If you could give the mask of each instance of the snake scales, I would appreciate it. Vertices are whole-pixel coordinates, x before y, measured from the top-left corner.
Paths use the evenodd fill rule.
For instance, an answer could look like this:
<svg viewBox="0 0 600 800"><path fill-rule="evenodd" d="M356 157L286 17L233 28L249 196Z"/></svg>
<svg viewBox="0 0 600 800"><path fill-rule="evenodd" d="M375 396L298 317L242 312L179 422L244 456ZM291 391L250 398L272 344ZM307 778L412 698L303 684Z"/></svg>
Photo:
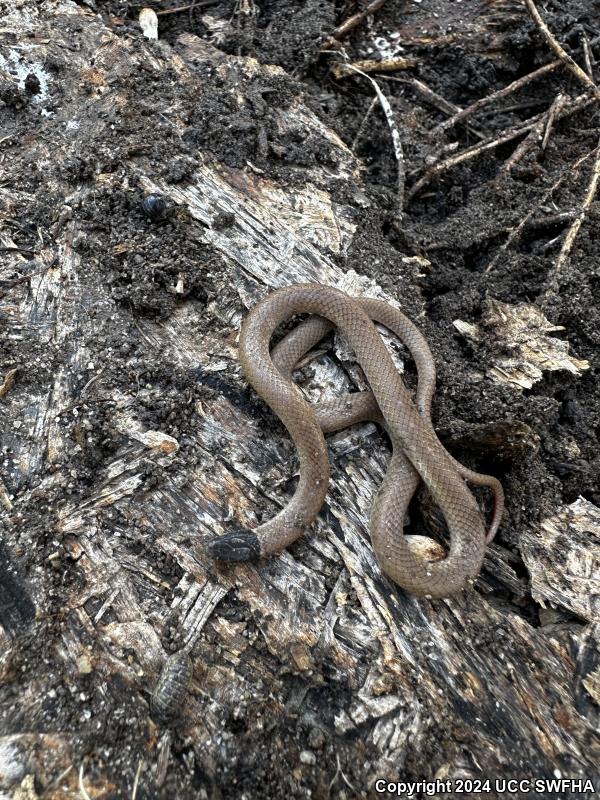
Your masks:
<svg viewBox="0 0 600 800"><path fill-rule="evenodd" d="M368 418L384 426L392 441L393 455L386 475L373 505L371 519L371 540L382 569L399 585L413 594L432 598L449 596L471 585L481 569L486 543L492 539L500 523L504 504L502 487L497 479L468 470L449 455L433 430L430 413L435 383L435 369L430 349L421 333L401 312L382 301L350 297L338 289L318 284L301 284L277 290L261 301L245 318L240 335L240 361L250 383L283 422L297 447L300 464L300 480L291 501L272 519L252 531L240 529L213 540L207 545L211 556L223 561L244 561L279 552L296 540L317 517L327 493L330 471L324 435ZM348 394L336 401L311 405L292 381L293 366L334 326L350 343L372 391ZM421 478L443 513L450 533L449 551L443 560L432 562L417 553L403 534L405 512ZM419 381L414 403L373 322L380 323L395 333L408 347L416 363ZM494 515L486 538L483 516L464 479L493 489L495 500ZM313 315L296 327L271 352L270 341L277 326L298 314Z"/></svg>

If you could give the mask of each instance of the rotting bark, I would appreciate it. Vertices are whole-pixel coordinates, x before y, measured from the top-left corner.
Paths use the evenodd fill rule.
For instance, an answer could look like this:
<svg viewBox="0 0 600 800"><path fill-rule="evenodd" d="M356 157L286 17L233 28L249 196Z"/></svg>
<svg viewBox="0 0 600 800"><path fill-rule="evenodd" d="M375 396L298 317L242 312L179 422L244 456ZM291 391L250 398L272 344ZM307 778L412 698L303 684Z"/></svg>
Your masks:
<svg viewBox="0 0 600 800"><path fill-rule="evenodd" d="M289 442L240 378L234 343L243 311L272 288L300 281L319 281L387 298L377 283L342 269L337 258L348 251L365 202L358 160L296 95L275 106L277 136L316 141L327 162L298 164L286 176L265 176L259 165L218 162L204 141L185 139L194 106L218 86L238 103L260 105L260 90L283 78L280 69L226 55L193 36L181 37L176 48L115 36L99 17L72 3L21 4L3 19L3 56L18 52L24 71L39 76L39 104L60 84L60 102L42 117L15 77L6 74L3 94L14 114L29 106L31 129L26 138L9 129L4 145L16 159L4 162L2 246L16 249L3 254L0 318L7 341L19 341L26 363L16 365L15 381L2 398L4 471L0 660L0 790L35 785L42 797L132 797L217 797L327 797L366 796L377 778L543 776L593 777L599 758L597 683L599 656L597 627L567 613L582 608L571 596L551 630L535 627L514 611L529 589L512 553L494 543L475 592L432 603L406 596L382 576L369 545L368 513L387 460L385 442L369 425L331 439L333 476L328 503L310 536L292 550L264 563L220 570L204 553L203 543L235 520L251 526L286 502L293 479L293 453ZM202 286L183 255L173 254L173 271L157 279L162 295L145 279L162 221L145 220L138 201L152 191L169 200L168 230L183 230L185 243L201 260ZM194 669L180 713L166 720L153 715L150 699L170 653L188 650ZM350 357L340 348L303 371L301 384L311 398L362 385ZM54 223L44 230L30 208L33 188L20 183L25 164L37 165ZM177 91L147 98L152 113L132 119L144 91L167 72ZM167 141L170 151L181 141L179 181L165 171L160 152ZM31 222L35 267L19 250L23 222ZM257 127L257 153L268 160L273 129ZM130 268L138 286L124 288L119 277L132 252L142 255ZM553 565L533 537L527 544L527 561ZM114 242L110 272L99 252L107 241ZM343 186L345 202L332 199L331 185ZM133 221L121 237L124 210ZM580 582L570 592L588 593Z"/></svg>

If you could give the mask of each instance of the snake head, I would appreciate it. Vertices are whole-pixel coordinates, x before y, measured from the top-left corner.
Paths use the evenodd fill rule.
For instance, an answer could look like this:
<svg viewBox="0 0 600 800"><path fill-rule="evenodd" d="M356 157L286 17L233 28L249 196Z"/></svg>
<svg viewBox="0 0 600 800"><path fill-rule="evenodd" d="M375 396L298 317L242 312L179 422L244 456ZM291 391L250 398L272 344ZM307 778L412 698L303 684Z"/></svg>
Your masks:
<svg viewBox="0 0 600 800"><path fill-rule="evenodd" d="M208 543L207 550L212 557L218 560L229 562L244 562L258 559L261 554L260 543L255 533L243 529L239 529L214 540Z"/></svg>

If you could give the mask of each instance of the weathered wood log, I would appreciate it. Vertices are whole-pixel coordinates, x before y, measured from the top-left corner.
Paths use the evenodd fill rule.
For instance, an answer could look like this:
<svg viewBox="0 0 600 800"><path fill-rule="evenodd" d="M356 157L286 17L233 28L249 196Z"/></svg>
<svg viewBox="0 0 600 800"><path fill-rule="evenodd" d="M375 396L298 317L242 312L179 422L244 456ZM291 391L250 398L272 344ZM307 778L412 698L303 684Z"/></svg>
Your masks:
<svg viewBox="0 0 600 800"><path fill-rule="evenodd" d="M299 281L320 281L392 300L376 283L342 267L365 203L358 161L338 137L307 108L282 70L223 53L193 36L182 36L174 47L114 33L100 17L71 2L22 2L3 17L1 54L4 172L0 188L2 255L0 319L7 354L1 376L16 368L15 380L1 398L3 467L0 615L0 790L51 798L88 797L361 797L373 792L375 778L591 777L598 763L598 629L582 610L590 587L582 581L571 583L568 601L554 594L551 601L590 623L565 614L560 624L537 627L504 602L510 597L526 605L529 583L514 554L494 544L475 592L433 603L406 596L382 575L369 544L369 511L388 459L385 441L370 424L331 438L333 478L327 505L312 533L288 552L263 563L218 569L202 545L234 520L251 527L285 503L295 476L292 444L241 379L235 340L243 312L269 289ZM341 346L302 369L301 386L313 400L363 385L351 357ZM211 148L210 120L220 99L254 118L231 132L231 153ZM193 670L183 700L179 695L185 669L163 672L172 653L189 653ZM526 563L531 573L553 565L530 531ZM167 199L166 217L146 217L140 201L151 192ZM255 136L257 157L249 162L234 150L237 136ZM155 715L151 699L160 680L162 709L174 697L173 713ZM406 274L419 266L407 258Z"/></svg>

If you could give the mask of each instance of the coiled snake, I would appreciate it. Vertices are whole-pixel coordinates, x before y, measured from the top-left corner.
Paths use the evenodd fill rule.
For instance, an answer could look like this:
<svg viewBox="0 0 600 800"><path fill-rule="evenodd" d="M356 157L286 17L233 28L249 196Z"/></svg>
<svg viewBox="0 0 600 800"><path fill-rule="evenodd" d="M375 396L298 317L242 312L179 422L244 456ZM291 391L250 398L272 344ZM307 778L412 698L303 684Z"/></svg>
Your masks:
<svg viewBox="0 0 600 800"><path fill-rule="evenodd" d="M422 334L401 312L380 300L351 297L336 288L318 284L301 284L276 290L254 307L243 322L239 343L240 362L250 383L286 426L296 446L300 464L300 479L292 499L276 516L253 531L238 529L208 543L210 555L223 561L246 561L281 551L295 541L317 517L327 493L330 471L324 435L368 418L384 426L392 441L393 454L386 476L374 502L371 517L371 542L382 568L399 586L416 595L434 598L451 595L471 585L481 569L486 544L495 536L504 508L503 491L498 479L468 470L451 457L437 438L429 415L435 384L435 369L432 354ZM311 405L291 379L294 365L334 326L350 343L373 391L350 394L336 401ZM421 478L444 515L450 534L450 550L443 560L431 562L415 551L403 533L405 512ZM408 347L416 363L419 381L414 403L374 323L380 323L395 333ZM483 516L464 479L492 488L495 500L494 515L486 538ZM315 314L297 327L270 352L271 337L278 326L298 314Z"/></svg>

